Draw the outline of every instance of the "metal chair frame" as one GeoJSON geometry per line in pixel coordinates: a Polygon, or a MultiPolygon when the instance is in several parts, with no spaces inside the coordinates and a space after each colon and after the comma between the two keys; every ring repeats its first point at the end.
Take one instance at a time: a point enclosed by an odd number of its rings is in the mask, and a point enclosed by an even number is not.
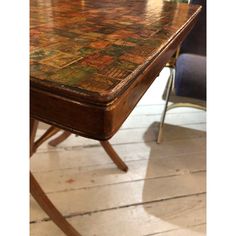
{"type": "MultiPolygon", "coordinates": [[[[206,111],[206,106],[187,102],[179,102],[168,105],[171,94],[171,93],[174,89],[173,87],[175,75],[175,69],[174,67],[175,63],[171,63],[173,64],[169,67],[170,71],[170,74],[168,79],[166,88],[167,88],[165,96],[165,101],[164,109],[162,113],[157,136],[157,143],[160,144],[162,140],[163,134],[163,129],[166,115],[167,111],[168,111],[175,108],[185,107],[199,109],[205,111],[206,111]]],[[[179,53],[179,51],[177,51],[175,55],[175,59],[178,57],[179,53]]]]}

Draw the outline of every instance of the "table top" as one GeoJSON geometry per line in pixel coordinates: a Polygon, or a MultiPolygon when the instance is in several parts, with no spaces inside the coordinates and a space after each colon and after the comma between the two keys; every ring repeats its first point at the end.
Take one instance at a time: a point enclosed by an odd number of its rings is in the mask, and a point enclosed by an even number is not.
{"type": "Polygon", "coordinates": [[[150,64],[189,22],[200,12],[200,6],[166,2],[159,0],[56,0],[49,1],[41,0],[31,0],[30,13],[30,73],[32,86],[60,95],[72,97],[79,101],[84,101],[104,104],[113,100],[118,94],[122,94],[150,64]]]}
{"type": "Polygon", "coordinates": [[[83,136],[100,140],[107,140],[114,135],[157,76],[195,24],[201,8],[201,6],[167,2],[159,0],[52,0],[31,0],[30,15],[30,39],[31,50],[30,69],[30,114],[33,118],[83,136]]]}

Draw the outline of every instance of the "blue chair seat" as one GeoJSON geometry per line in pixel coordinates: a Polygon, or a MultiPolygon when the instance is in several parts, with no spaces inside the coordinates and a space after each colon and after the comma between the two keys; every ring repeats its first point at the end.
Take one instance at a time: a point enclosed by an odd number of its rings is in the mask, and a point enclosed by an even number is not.
{"type": "Polygon", "coordinates": [[[175,93],[175,95],[180,96],[193,98],[202,100],[206,101],[206,58],[207,57],[198,55],[192,54],[181,54],[178,58],[176,62],[176,71],[174,83],[175,93]]]}

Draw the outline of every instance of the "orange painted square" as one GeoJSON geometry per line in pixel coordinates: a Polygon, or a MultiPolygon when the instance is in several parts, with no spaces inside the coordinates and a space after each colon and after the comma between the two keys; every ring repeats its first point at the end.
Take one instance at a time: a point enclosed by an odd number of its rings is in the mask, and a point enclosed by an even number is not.
{"type": "Polygon", "coordinates": [[[89,45],[92,47],[97,49],[101,49],[104,48],[110,44],[109,42],[103,41],[95,41],[97,42],[93,42],[89,45]]]}

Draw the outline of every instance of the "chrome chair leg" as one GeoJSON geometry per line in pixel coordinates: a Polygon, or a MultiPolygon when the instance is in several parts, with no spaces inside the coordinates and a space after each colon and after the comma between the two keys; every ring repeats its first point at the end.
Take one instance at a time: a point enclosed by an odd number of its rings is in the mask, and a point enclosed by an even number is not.
{"type": "Polygon", "coordinates": [[[167,89],[165,101],[166,101],[165,103],[164,110],[163,110],[161,118],[158,132],[157,137],[157,143],[159,144],[161,142],[162,136],[162,132],[164,124],[166,113],[168,109],[168,104],[170,95],[172,88],[174,76],[174,68],[171,68],[170,66],[170,75],[168,79],[167,89]]]}

